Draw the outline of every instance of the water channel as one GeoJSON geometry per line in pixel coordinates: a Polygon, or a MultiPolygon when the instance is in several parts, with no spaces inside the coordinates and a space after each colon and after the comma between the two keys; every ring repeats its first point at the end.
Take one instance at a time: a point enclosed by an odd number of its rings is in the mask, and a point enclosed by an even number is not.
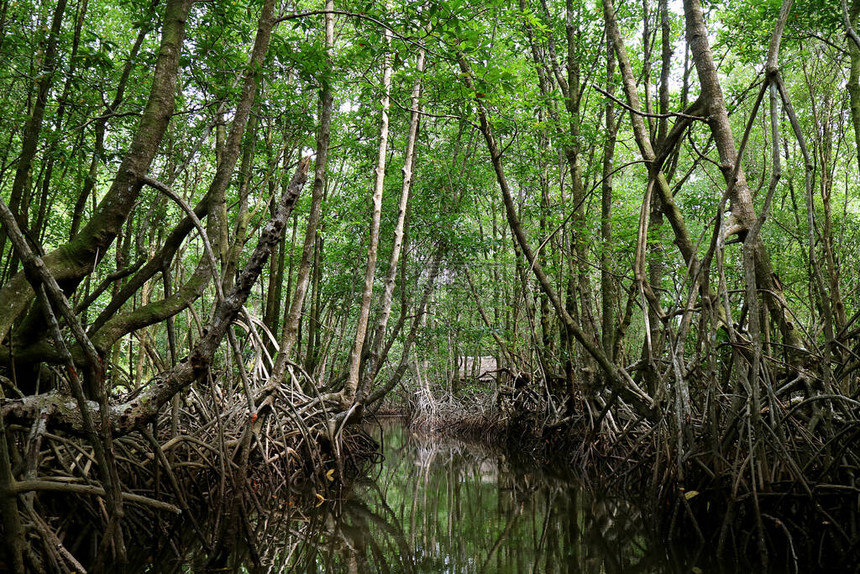
{"type": "Polygon", "coordinates": [[[398,423],[384,425],[384,461],[377,476],[357,484],[343,504],[342,512],[313,552],[306,571],[332,572],[499,573],[551,573],[692,572],[682,563],[673,565],[665,546],[653,546],[646,543],[647,520],[637,507],[625,501],[591,497],[573,478],[557,468],[542,467],[539,461],[515,461],[496,450],[450,439],[414,434],[398,423]]]}
{"type": "MultiPolygon", "coordinates": [[[[298,510],[300,502],[285,504],[285,512],[275,512],[259,522],[255,547],[260,566],[254,568],[248,552],[238,552],[227,571],[258,572],[405,573],[479,573],[678,574],[751,571],[745,567],[716,565],[707,549],[671,544],[655,535],[653,513],[626,497],[597,494],[567,469],[525,456],[517,462],[500,450],[441,437],[416,434],[399,422],[385,421],[372,432],[382,438],[384,461],[337,499],[320,500],[309,510],[298,510]]],[[[191,549],[186,549],[187,561],[163,556],[145,571],[202,572],[191,549]]]]}

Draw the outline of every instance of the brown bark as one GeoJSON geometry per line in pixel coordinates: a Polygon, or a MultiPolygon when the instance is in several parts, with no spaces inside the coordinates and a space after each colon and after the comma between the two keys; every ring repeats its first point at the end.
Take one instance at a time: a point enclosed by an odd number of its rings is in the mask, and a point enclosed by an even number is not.
{"type": "Polygon", "coordinates": [[[576,257],[575,269],[577,288],[577,297],[580,302],[580,309],[583,325],[592,332],[597,332],[597,327],[594,320],[592,291],[587,246],[591,235],[586,218],[585,209],[586,197],[582,169],[582,140],[580,130],[582,119],[580,111],[581,95],[581,73],[577,48],[579,44],[578,29],[574,22],[574,0],[566,0],[565,27],[567,46],[567,84],[565,104],[568,115],[569,136],[570,144],[565,146],[565,152],[571,172],[571,200],[573,204],[572,232],[571,239],[576,257]]]}
{"type": "MultiPolygon", "coordinates": [[[[701,86],[701,99],[707,111],[708,121],[719,155],[723,175],[726,182],[730,202],[731,220],[728,225],[727,235],[737,234],[744,240],[757,219],[753,205],[751,192],[739,160],[723,94],[709,42],[700,0],[685,0],[686,35],[701,86]]],[[[753,254],[758,288],[764,295],[764,300],[787,345],[797,349],[803,349],[807,347],[799,330],[795,328],[786,308],[781,286],[774,279],[774,274],[768,253],[760,236],[756,235],[747,247],[753,254]]],[[[769,69],[776,63],[769,62],[769,69]]]]}
{"type": "MultiPolygon", "coordinates": [[[[286,267],[287,243],[285,236],[278,245],[276,253],[270,260],[270,267],[264,318],[264,323],[272,333],[277,333],[281,314],[281,305],[283,298],[284,274],[286,267]]],[[[297,219],[294,214],[292,228],[292,240],[290,245],[294,245],[297,231],[297,219]]],[[[276,184],[273,179],[270,183],[270,191],[273,197],[276,184]]],[[[286,168],[286,154],[283,159],[282,168],[286,168]]]]}
{"type": "MultiPolygon", "coordinates": [[[[580,318],[589,330],[596,332],[597,328],[594,320],[592,290],[590,283],[587,248],[589,233],[585,211],[585,191],[582,172],[582,141],[580,127],[582,120],[580,112],[581,94],[581,75],[580,58],[577,52],[580,41],[578,27],[574,20],[574,1],[567,0],[565,4],[565,18],[566,64],[563,70],[559,63],[554,43],[550,37],[547,43],[549,65],[543,63],[532,38],[532,52],[539,71],[539,81],[543,97],[550,103],[551,77],[554,78],[562,94],[566,113],[567,132],[559,131],[560,140],[567,142],[562,148],[570,171],[572,214],[568,235],[575,257],[570,263],[574,279],[570,285],[571,291],[568,301],[573,305],[570,310],[575,318],[580,318]]],[[[548,110],[558,126],[562,126],[557,109],[551,103],[548,110]]],[[[544,16],[549,21],[551,17],[546,0],[541,0],[544,16]]],[[[527,31],[531,37],[530,25],[526,24],[527,31]]]]}
{"type": "MultiPolygon", "coordinates": [[[[689,269],[698,263],[692,239],[683,217],[674,200],[672,192],[660,165],[667,151],[664,144],[658,157],[644,123],[633,71],[619,29],[612,0],[604,0],[604,17],[606,22],[607,34],[613,44],[622,78],[622,84],[630,111],[631,122],[636,142],[642,157],[649,166],[649,175],[654,181],[654,187],[660,199],[663,213],[669,221],[675,236],[675,242],[689,269]]],[[[680,119],[671,132],[678,132],[676,139],[691,120],[680,119]]],[[[695,103],[686,113],[690,116],[700,108],[695,103]]],[[[669,142],[674,141],[670,133],[669,142]]]]}
{"type": "Polygon", "coordinates": [[[200,297],[212,277],[211,263],[204,257],[198,265],[191,277],[173,293],[168,294],[162,299],[152,302],[144,301],[142,305],[127,312],[115,314],[102,325],[92,335],[93,342],[100,353],[104,354],[108,352],[113,344],[127,334],[160,322],[179,313],[200,297]]]}
{"type": "MultiPolygon", "coordinates": [[[[165,294],[164,299],[143,306],[127,313],[118,313],[120,308],[151,276],[165,268],[171,261],[183,239],[195,224],[188,213],[177,227],[173,230],[159,253],[149,261],[111,302],[97,319],[90,330],[94,341],[101,352],[106,352],[114,342],[124,335],[140,328],[162,321],[186,308],[201,295],[213,272],[212,262],[204,258],[190,279],[174,294],[165,294]]],[[[225,145],[222,150],[215,174],[204,199],[194,212],[196,219],[198,211],[202,213],[211,211],[213,204],[218,205],[218,198],[223,198],[241,151],[241,142],[257,90],[258,72],[267,51],[273,25],[274,2],[270,0],[264,4],[258,24],[258,29],[251,55],[245,70],[243,88],[225,145]]],[[[224,241],[221,226],[227,224],[223,219],[213,218],[208,222],[211,226],[209,236],[219,238],[213,246],[217,255],[224,255],[225,268],[229,273],[229,250],[220,248],[218,241],[224,241]]],[[[157,187],[164,185],[144,177],[140,181],[146,181],[157,187]]],[[[238,253],[232,256],[238,260],[238,253]]]]}
{"type": "MultiPolygon", "coordinates": [[[[287,220],[306,180],[309,158],[304,158],[300,163],[273,216],[260,233],[257,245],[239,275],[233,288],[217,303],[211,320],[189,355],[163,376],[156,379],[136,398],[127,403],[110,406],[107,412],[109,424],[117,435],[130,433],[149,423],[172,397],[207,374],[213,357],[233,321],[240,311],[274,247],[283,235],[287,220]]],[[[44,410],[48,414],[51,426],[82,434],[84,430],[80,409],[69,406],[68,396],[56,393],[35,395],[16,400],[3,400],[0,412],[6,420],[24,421],[31,420],[44,410]]],[[[88,401],[90,409],[102,415],[106,411],[100,410],[98,404],[88,401]]]]}
{"type": "MultiPolygon", "coordinates": [[[[108,121],[118,109],[124,99],[126,87],[133,67],[148,32],[148,27],[141,27],[137,37],[125,61],[125,65],[116,89],[112,102],[106,106],[101,115],[97,120],[94,127],[95,137],[94,147],[88,172],[85,178],[84,183],[73,210],[70,234],[70,238],[74,238],[78,232],[86,203],[97,181],[98,169],[104,155],[104,137],[108,121]]],[[[155,7],[158,0],[154,0],[150,7],[151,12],[155,7]]]]}
{"type": "MultiPolygon", "coordinates": [[[[654,415],[653,411],[654,405],[653,399],[638,388],[628,374],[612,362],[604,352],[571,316],[565,308],[531,249],[527,238],[520,222],[501,159],[501,152],[494,136],[483,102],[476,98],[475,105],[477,106],[481,132],[484,136],[499,186],[502,192],[508,222],[515,239],[538,280],[541,288],[551,301],[562,321],[566,331],[571,338],[575,338],[595,360],[604,372],[608,386],[622,398],[630,402],[633,407],[646,418],[651,419],[654,415]]],[[[471,70],[462,53],[458,58],[463,80],[470,90],[475,91],[471,70]]]]}
{"type": "MultiPolygon", "coordinates": [[[[109,320],[114,317],[121,308],[147,281],[170,265],[173,259],[188,235],[194,228],[194,224],[191,218],[186,216],[171,231],[160,248],[146,264],[113,295],[112,299],[91,325],[90,330],[91,335],[99,330],[109,320]]],[[[194,208],[194,213],[197,218],[203,218],[208,212],[210,206],[206,197],[194,208]]]]}
{"type": "Polygon", "coordinates": [[[265,0],[259,19],[252,53],[243,74],[242,92],[234,114],[229,133],[218,156],[218,162],[216,172],[207,194],[211,203],[210,214],[212,218],[210,235],[213,239],[213,247],[223,263],[227,260],[229,250],[225,195],[241,151],[241,143],[258,88],[260,71],[269,45],[274,24],[274,0],[265,0]]]}
{"type": "MultiPolygon", "coordinates": [[[[660,310],[660,301],[666,265],[666,257],[662,235],[664,219],[661,196],[659,194],[651,196],[647,235],[648,245],[648,280],[655,302],[647,307],[649,331],[643,350],[642,358],[648,361],[648,368],[644,371],[649,391],[656,391],[658,374],[654,369],[653,358],[661,355],[665,343],[660,310]]],[[[670,38],[671,30],[666,13],[668,9],[666,0],[660,0],[658,8],[660,14],[662,35],[661,60],[661,78],[659,102],[662,114],[655,128],[653,115],[648,116],[650,138],[656,142],[656,147],[660,148],[665,145],[668,135],[668,101],[669,97],[667,83],[672,62],[671,57],[672,52],[670,38]]],[[[651,103],[651,69],[650,64],[652,47],[649,40],[644,43],[643,59],[646,63],[643,73],[646,102],[646,112],[652,115],[654,110],[651,103]]],[[[643,18],[647,31],[650,20],[647,0],[643,0],[643,18]]],[[[669,176],[664,173],[668,182],[669,176]]],[[[649,37],[650,32],[644,35],[649,37]]]]}
{"type": "Polygon", "coordinates": [[[124,565],[126,558],[121,523],[123,512],[120,486],[113,450],[112,433],[109,428],[103,428],[108,424],[107,405],[107,396],[103,386],[105,370],[104,365],[95,348],[85,333],[68,300],[41,258],[31,250],[8,207],[0,200],[0,222],[6,229],[15,251],[23,264],[25,276],[39,297],[39,303],[55,345],[59,348],[68,374],[68,381],[80,415],[81,425],[90,440],[98,465],[98,471],[107,496],[108,524],[97,555],[94,570],[99,571],[109,550],[117,564],[124,565]],[[60,331],[59,324],[53,312],[56,307],[69,326],[78,344],[83,348],[86,361],[83,381],[78,373],[60,331]],[[95,419],[84,394],[85,387],[93,398],[97,399],[99,423],[104,430],[101,434],[97,432],[95,419]]]}
{"type": "Polygon", "coordinates": [[[249,121],[249,126],[239,171],[239,203],[234,225],[234,231],[225,260],[222,263],[221,281],[225,290],[231,289],[233,284],[240,257],[247,238],[247,230],[252,215],[249,209],[248,200],[252,177],[252,170],[255,153],[257,133],[257,119],[252,116],[249,121]]]}
{"type": "MultiPolygon", "coordinates": [[[[11,492],[11,488],[16,482],[13,474],[12,465],[8,444],[4,417],[0,416],[0,511],[4,532],[4,542],[8,558],[11,563],[12,570],[16,572],[24,572],[24,558],[25,542],[24,533],[19,516],[19,509],[16,495],[11,492]]],[[[1,390],[0,398],[4,398],[1,390]]]]}
{"type": "MultiPolygon", "coordinates": [[[[614,103],[608,98],[604,110],[606,137],[603,149],[603,177],[601,185],[601,280],[602,342],[604,351],[613,359],[615,346],[615,325],[616,291],[612,274],[613,262],[612,250],[613,246],[611,220],[612,212],[614,156],[618,125],[615,119],[614,103]]],[[[613,84],[615,72],[615,58],[611,48],[611,43],[607,42],[607,88],[613,84]]]]}
{"type": "MultiPolygon", "coordinates": [[[[174,98],[181,48],[185,33],[186,18],[191,4],[190,0],[169,0],[166,6],[161,41],[148,101],[131,144],[108,191],[90,221],[78,235],[68,243],[47,255],[43,260],[59,283],[73,287],[90,272],[107,251],[129,214],[143,185],[142,178],[148,171],[174,110],[174,98]]],[[[33,298],[34,294],[22,273],[18,273],[0,291],[0,299],[8,303],[0,313],[0,343],[7,339],[11,326],[33,298]]]]}
{"type": "MultiPolygon", "coordinates": [[[[317,135],[315,171],[311,207],[307,222],[302,252],[297,274],[295,290],[281,339],[278,355],[272,374],[273,379],[280,379],[283,375],[286,364],[298,336],[299,326],[309,281],[312,261],[321,211],[322,201],[327,181],[327,163],[330,139],[330,132],[332,115],[333,97],[330,81],[327,77],[322,84],[319,97],[320,122],[317,135]]],[[[327,66],[331,67],[334,41],[334,18],[332,13],[325,13],[325,39],[328,53],[327,66]]],[[[326,11],[333,10],[334,0],[326,0],[326,11]]]]}

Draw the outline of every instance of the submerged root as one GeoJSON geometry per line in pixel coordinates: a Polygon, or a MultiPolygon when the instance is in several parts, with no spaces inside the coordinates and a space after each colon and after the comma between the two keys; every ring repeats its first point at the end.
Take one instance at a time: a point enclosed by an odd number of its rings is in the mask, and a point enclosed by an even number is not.
{"type": "Polygon", "coordinates": [[[665,413],[654,420],[645,419],[612,393],[598,391],[589,397],[563,403],[541,389],[541,381],[526,389],[500,389],[496,392],[453,397],[437,391],[437,401],[415,401],[413,427],[514,448],[515,453],[527,453],[538,462],[555,460],[583,470],[583,480],[604,488],[647,497],[653,502],[654,527],[666,537],[716,549],[718,554],[761,564],[780,563],[789,571],[850,565],[860,552],[856,476],[860,461],[856,440],[860,433],[860,422],[854,399],[813,386],[785,385],[775,390],[766,379],[758,412],[750,402],[732,394],[713,394],[711,383],[688,376],[692,400],[687,416],[678,418],[674,402],[664,397],[661,407],[665,413]]]}
{"type": "MultiPolygon", "coordinates": [[[[330,414],[322,402],[303,393],[299,378],[291,372],[284,384],[264,388],[265,377],[253,377],[250,392],[261,399],[252,413],[244,385],[213,380],[192,387],[182,401],[175,401],[152,425],[113,440],[124,503],[123,529],[125,540],[135,541],[129,552],[151,555],[151,550],[143,550],[160,539],[166,540],[180,524],[193,531],[201,551],[211,557],[210,566],[222,564],[238,539],[254,539],[249,515],[261,516],[284,503],[313,505],[327,498],[329,490],[364,472],[379,459],[378,444],[359,428],[348,428],[332,437],[327,426],[330,414]]],[[[20,467],[33,468],[17,483],[20,519],[26,539],[41,540],[25,558],[31,570],[82,571],[95,561],[97,544],[108,523],[93,448],[82,438],[35,425],[33,429],[22,426],[6,427],[20,467]]]]}

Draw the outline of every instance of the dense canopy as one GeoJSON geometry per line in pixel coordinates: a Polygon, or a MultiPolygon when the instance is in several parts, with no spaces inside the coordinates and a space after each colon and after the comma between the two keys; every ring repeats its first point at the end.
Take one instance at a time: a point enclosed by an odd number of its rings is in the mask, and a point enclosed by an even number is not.
{"type": "MultiPolygon", "coordinates": [[[[0,509],[8,563],[14,568],[73,569],[123,562],[140,513],[188,510],[189,464],[209,468],[205,486],[229,513],[248,501],[241,486],[263,471],[271,480],[343,468],[351,424],[382,406],[435,417],[445,408],[459,418],[484,417],[599,457],[619,453],[696,522],[699,501],[683,494],[713,487],[735,520],[750,498],[763,557],[767,555],[759,493],[855,489],[860,384],[860,39],[856,31],[860,2],[705,0],[356,1],[0,0],[0,434],[0,509]],[[75,553],[59,542],[79,536],[65,517],[79,497],[99,542],[75,553]],[[253,460],[286,465],[286,470],[254,470],[253,460]]],[[[225,520],[212,533],[198,532],[212,550],[224,536],[225,520]]],[[[839,524],[836,507],[820,503],[821,516],[839,524]]],[[[844,531],[827,543],[840,550],[852,544],[844,531]]]]}

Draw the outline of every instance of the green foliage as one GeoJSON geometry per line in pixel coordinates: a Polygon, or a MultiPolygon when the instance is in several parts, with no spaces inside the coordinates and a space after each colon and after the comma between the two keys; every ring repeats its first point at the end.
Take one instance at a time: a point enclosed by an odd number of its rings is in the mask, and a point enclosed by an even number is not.
{"type": "MultiPolygon", "coordinates": [[[[377,293],[387,268],[399,197],[413,82],[422,80],[422,110],[403,274],[399,279],[392,316],[411,316],[434,251],[444,245],[446,253],[420,341],[428,352],[499,354],[497,335],[518,356],[531,356],[536,339],[558,360],[566,353],[556,317],[549,317],[552,332],[541,333],[540,293],[528,266],[515,249],[498,186],[478,124],[479,105],[487,111],[523,227],[553,285],[567,303],[569,280],[582,270],[591,286],[596,317],[601,256],[606,253],[615,291],[624,294],[631,284],[640,208],[648,178],[625,111],[615,106],[620,123],[615,163],[612,191],[611,242],[600,238],[606,100],[593,86],[605,87],[605,31],[600,3],[574,3],[569,47],[563,1],[512,3],[500,1],[436,0],[426,3],[365,0],[336,3],[336,44],[329,58],[325,46],[320,1],[300,2],[296,10],[315,14],[283,20],[273,34],[253,112],[257,130],[244,139],[252,154],[247,202],[249,233],[242,241],[250,248],[298,158],[312,152],[319,119],[318,92],[328,85],[334,94],[332,141],[320,239],[323,247],[317,297],[323,330],[351,330],[366,256],[371,186],[379,136],[380,78],[384,56],[394,62],[389,158],[384,191],[377,293]],[[578,114],[569,113],[558,78],[568,81],[568,54],[579,72],[578,114]],[[574,204],[571,171],[565,153],[576,150],[584,194],[581,205],[574,204]],[[427,47],[427,71],[416,72],[417,49],[427,47]],[[467,88],[458,58],[468,62],[475,88],[467,88]],[[574,245],[584,245],[587,261],[578,261],[574,245]],[[393,32],[390,47],[384,40],[386,27],[393,32]],[[468,270],[477,298],[465,278],[468,270]]],[[[43,214],[36,238],[49,251],[68,240],[76,203],[85,222],[111,182],[135,132],[157,55],[162,8],[143,0],[89,3],[74,52],[75,12],[66,13],[59,41],[59,58],[27,197],[27,218],[34,226],[43,214]],[[133,58],[123,96],[106,121],[103,148],[96,157],[93,196],[80,198],[98,144],[95,129],[113,98],[139,30],[146,32],[140,52],[133,58]]],[[[216,171],[218,125],[230,124],[262,4],[259,0],[194,5],[182,56],[176,115],[149,174],[164,179],[193,206],[202,199],[216,171]]],[[[782,46],[781,69],[805,136],[814,153],[823,153],[830,133],[830,181],[843,183],[822,187],[821,156],[816,161],[814,215],[823,222],[825,198],[842,268],[856,268],[858,208],[854,199],[853,143],[845,126],[844,60],[840,15],[817,0],[796,2],[782,46]]],[[[0,133],[5,143],[0,196],[9,201],[15,162],[30,111],[53,3],[20,1],[9,3],[0,40],[0,57],[6,63],[0,74],[0,133]]],[[[737,139],[745,127],[780,2],[719,1],[706,6],[737,139]]],[[[808,241],[803,164],[784,114],[780,116],[785,141],[782,179],[762,235],[801,321],[813,321],[817,312],[809,302],[808,241]]],[[[707,251],[724,186],[707,128],[697,122],[679,144],[673,181],[676,202],[702,255],[707,251]]],[[[97,283],[118,267],[151,256],[183,215],[175,204],[147,190],[122,235],[89,282],[97,283]]],[[[696,97],[695,71],[685,81],[683,15],[671,7],[669,105],[673,111],[696,97]]],[[[764,114],[759,112],[743,162],[760,211],[770,174],[770,138],[764,114]]],[[[688,279],[667,223],[648,240],[663,247],[662,303],[677,307],[688,279]]],[[[642,4],[618,2],[617,14],[643,97],[642,4]]],[[[286,239],[282,298],[288,302],[311,201],[302,197],[286,239]]],[[[170,268],[176,284],[188,279],[201,256],[199,239],[188,239],[170,268]]],[[[654,34],[649,85],[654,106],[659,85],[659,19],[652,5],[648,23],[654,34]]],[[[233,239],[242,197],[238,172],[227,189],[229,240],[233,239]]],[[[349,345],[331,336],[327,377],[342,368],[349,345]]],[[[730,290],[742,282],[738,249],[725,257],[730,290]]],[[[262,315],[269,285],[254,293],[248,306],[262,315]]],[[[113,293],[109,289],[92,303],[89,320],[106,306],[113,293]]],[[[641,309],[635,309],[630,334],[634,339],[643,333],[641,309]]],[[[156,276],[149,283],[151,297],[164,296],[156,276]]],[[[159,327],[155,345],[166,353],[166,337],[159,327]]],[[[845,277],[844,290],[854,293],[856,280],[845,277]]],[[[613,301],[620,316],[624,300],[613,301]]],[[[186,329],[194,321],[176,318],[186,329]]]]}

